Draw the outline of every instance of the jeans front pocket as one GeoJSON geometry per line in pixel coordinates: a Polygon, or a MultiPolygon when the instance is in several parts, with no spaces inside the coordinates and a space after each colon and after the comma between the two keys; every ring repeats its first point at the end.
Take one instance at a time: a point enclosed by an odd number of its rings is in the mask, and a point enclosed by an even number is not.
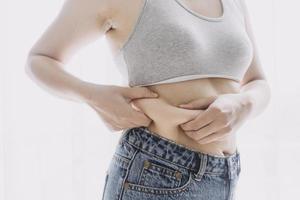
{"type": "MultiPolygon", "coordinates": [[[[125,195],[129,195],[134,193],[134,197],[142,195],[142,193],[146,194],[146,193],[154,195],[167,195],[171,196],[175,195],[177,196],[182,194],[186,191],[188,191],[188,187],[192,179],[192,173],[187,169],[183,167],[176,165],[165,160],[151,155],[143,152],[138,152],[133,159],[130,167],[128,172],[128,176],[124,184],[125,195]]],[[[133,196],[130,197],[133,198],[133,196]]]]}
{"type": "Polygon", "coordinates": [[[154,160],[144,160],[143,166],[139,179],[138,184],[146,186],[155,187],[168,188],[168,187],[172,188],[180,186],[181,181],[182,177],[182,172],[171,167],[158,162],[154,160]]]}

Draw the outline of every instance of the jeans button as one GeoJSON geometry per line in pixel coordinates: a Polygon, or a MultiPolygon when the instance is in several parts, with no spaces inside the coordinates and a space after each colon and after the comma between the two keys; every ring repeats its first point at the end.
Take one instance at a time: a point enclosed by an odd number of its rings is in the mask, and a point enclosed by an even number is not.
{"type": "Polygon", "coordinates": [[[146,168],[146,169],[150,167],[150,162],[147,160],[145,160],[144,163],[144,168],[146,168]]]}

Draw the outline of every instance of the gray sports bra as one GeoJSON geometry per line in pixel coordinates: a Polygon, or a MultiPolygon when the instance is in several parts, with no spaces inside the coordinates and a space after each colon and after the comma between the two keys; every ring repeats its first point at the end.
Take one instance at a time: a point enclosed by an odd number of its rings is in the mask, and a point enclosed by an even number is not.
{"type": "Polygon", "coordinates": [[[128,86],[142,86],[183,81],[202,78],[215,77],[227,78],[240,82],[250,64],[253,56],[253,47],[245,29],[245,22],[243,17],[243,13],[238,0],[221,0],[223,13],[222,16],[214,18],[201,15],[189,8],[180,0],[144,0],[144,5],[137,20],[134,28],[130,36],[122,47],[114,57],[115,63],[123,78],[123,82],[128,86]]]}

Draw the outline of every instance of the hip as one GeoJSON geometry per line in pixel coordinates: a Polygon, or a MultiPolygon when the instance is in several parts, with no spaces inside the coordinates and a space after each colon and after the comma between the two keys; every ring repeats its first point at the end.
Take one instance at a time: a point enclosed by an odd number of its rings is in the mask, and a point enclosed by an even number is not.
{"type": "Polygon", "coordinates": [[[103,194],[103,200],[115,200],[156,199],[167,200],[176,198],[183,199],[211,199],[213,200],[234,199],[235,189],[240,172],[240,155],[237,149],[233,154],[225,156],[219,156],[207,154],[202,152],[194,151],[165,138],[149,133],[145,127],[136,127],[124,131],[121,137],[108,169],[103,194]]]}

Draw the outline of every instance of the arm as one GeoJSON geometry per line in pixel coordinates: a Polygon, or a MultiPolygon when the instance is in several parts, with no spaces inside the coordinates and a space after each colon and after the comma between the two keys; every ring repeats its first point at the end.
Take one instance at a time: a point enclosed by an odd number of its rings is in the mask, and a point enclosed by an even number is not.
{"type": "Polygon", "coordinates": [[[109,12],[106,0],[87,0],[66,0],[61,10],[52,23],[43,34],[31,49],[29,53],[25,69],[30,78],[33,80],[46,90],[60,97],[75,101],[82,101],[87,98],[89,94],[86,86],[90,84],[66,72],[64,69],[73,55],[82,47],[95,40],[103,36],[105,32],[109,30],[110,26],[109,19],[109,12]]]}
{"type": "Polygon", "coordinates": [[[252,30],[250,18],[248,11],[247,6],[244,0],[239,0],[244,16],[246,27],[246,29],[250,39],[252,42],[254,50],[254,54],[253,59],[242,81],[241,86],[241,95],[244,96],[244,104],[249,106],[249,118],[253,118],[261,113],[267,106],[270,100],[271,94],[270,88],[267,81],[266,77],[263,71],[262,66],[260,61],[256,44],[254,35],[252,30]]]}
{"type": "Polygon", "coordinates": [[[99,85],[80,80],[79,78],[67,73],[64,69],[74,54],[82,47],[102,37],[107,31],[111,29],[111,9],[115,8],[110,4],[118,2],[111,0],[66,0],[59,14],[41,37],[32,48],[29,53],[26,65],[26,72],[35,82],[48,91],[60,97],[71,100],[86,103],[93,109],[94,109],[110,130],[117,131],[126,128],[141,126],[148,126],[151,121],[144,113],[135,110],[130,104],[131,100],[137,98],[157,98],[155,94],[145,87],[137,87],[133,88],[108,85],[99,85]]]}
{"type": "Polygon", "coordinates": [[[255,41],[251,27],[249,15],[244,0],[238,0],[240,3],[240,7],[244,15],[246,30],[253,45],[253,58],[250,65],[241,82],[241,89],[239,93],[220,95],[216,97],[209,98],[205,101],[201,100],[196,100],[182,106],[180,107],[189,108],[200,108],[208,105],[208,108],[202,114],[197,116],[195,119],[180,125],[187,135],[201,144],[204,144],[225,139],[232,136],[244,122],[247,119],[253,118],[264,110],[269,102],[270,98],[270,89],[268,84],[260,62],[255,41]]]}

